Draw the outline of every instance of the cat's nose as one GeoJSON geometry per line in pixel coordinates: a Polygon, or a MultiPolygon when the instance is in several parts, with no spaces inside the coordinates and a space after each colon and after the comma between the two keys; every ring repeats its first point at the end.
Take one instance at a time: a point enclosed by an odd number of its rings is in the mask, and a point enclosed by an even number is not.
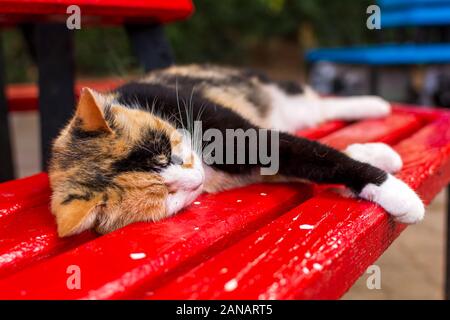
{"type": "Polygon", "coordinates": [[[183,159],[180,157],[174,154],[172,154],[171,157],[171,163],[173,163],[175,165],[183,165],[183,159]]]}

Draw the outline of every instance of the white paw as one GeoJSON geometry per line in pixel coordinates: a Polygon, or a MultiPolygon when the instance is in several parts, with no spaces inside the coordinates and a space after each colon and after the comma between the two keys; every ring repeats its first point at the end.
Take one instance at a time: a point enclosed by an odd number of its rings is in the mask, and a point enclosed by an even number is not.
{"type": "Polygon", "coordinates": [[[383,143],[366,143],[362,144],[354,144],[350,145],[346,148],[344,152],[350,157],[358,161],[370,164],[389,173],[393,173],[397,172],[401,169],[403,164],[400,155],[388,145],[383,143]]]}
{"type": "Polygon", "coordinates": [[[407,224],[411,224],[416,223],[422,220],[424,216],[425,210],[423,203],[416,193],[404,182],[389,174],[387,180],[380,185],[370,184],[364,187],[359,196],[367,200],[373,201],[381,206],[389,213],[393,216],[396,221],[407,224]]]}

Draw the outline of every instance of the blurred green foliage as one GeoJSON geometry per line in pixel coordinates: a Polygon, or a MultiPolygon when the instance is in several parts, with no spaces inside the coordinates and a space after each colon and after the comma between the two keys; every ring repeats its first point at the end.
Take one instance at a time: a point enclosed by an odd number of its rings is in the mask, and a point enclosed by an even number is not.
{"type": "MultiPolygon", "coordinates": [[[[167,25],[166,32],[173,48],[178,63],[211,61],[221,63],[246,64],[251,57],[252,48],[274,38],[300,45],[299,40],[299,32],[302,25],[309,24],[313,31],[317,44],[321,46],[332,46],[371,42],[374,38],[374,31],[370,31],[365,27],[367,6],[375,2],[367,0],[278,0],[197,0],[195,4],[196,10],[193,16],[188,20],[167,25]]],[[[132,55],[126,34],[121,27],[103,27],[99,28],[85,28],[75,32],[76,62],[78,74],[84,76],[123,75],[139,71],[136,61],[132,55]]],[[[5,30],[3,38],[7,69],[6,78],[9,83],[36,80],[35,68],[26,51],[26,47],[18,30],[5,30]]]]}
{"type": "Polygon", "coordinates": [[[371,37],[370,32],[366,27],[366,8],[374,1],[358,0],[254,0],[247,1],[237,0],[216,1],[211,0],[195,1],[196,7],[196,12],[192,18],[186,21],[168,26],[167,32],[171,40],[177,57],[180,62],[213,60],[222,62],[243,63],[249,58],[248,53],[250,48],[259,43],[264,43],[267,39],[277,37],[287,41],[297,42],[299,30],[302,23],[309,23],[315,32],[318,44],[322,46],[329,46],[353,43],[369,42],[371,37]]]}

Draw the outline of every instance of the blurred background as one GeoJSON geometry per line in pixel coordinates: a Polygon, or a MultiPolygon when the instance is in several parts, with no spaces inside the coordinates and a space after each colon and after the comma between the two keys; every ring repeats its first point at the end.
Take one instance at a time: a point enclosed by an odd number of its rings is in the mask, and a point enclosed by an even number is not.
{"type": "MultiPolygon", "coordinates": [[[[277,79],[293,79],[309,83],[323,94],[349,95],[373,93],[373,80],[377,82],[377,93],[392,101],[429,105],[450,106],[447,87],[450,83],[445,64],[424,63],[405,65],[390,64],[377,67],[375,79],[373,66],[362,63],[352,63],[340,64],[333,61],[312,62],[305,59],[306,52],[312,48],[345,47],[384,43],[450,43],[446,23],[413,25],[371,31],[366,27],[367,7],[376,2],[363,0],[255,0],[247,1],[229,0],[225,1],[199,0],[194,2],[196,11],[188,20],[168,24],[164,30],[170,43],[177,63],[208,62],[231,65],[255,67],[264,70],[277,79]]],[[[430,207],[428,217],[422,224],[408,228],[386,253],[376,263],[382,270],[382,290],[369,290],[365,283],[368,275],[364,275],[343,299],[441,299],[443,290],[444,214],[444,195],[440,194],[430,207]]],[[[134,56],[126,33],[122,27],[85,27],[75,33],[76,79],[135,76],[144,73],[134,56]]],[[[10,113],[10,120],[16,176],[23,177],[40,171],[38,122],[39,114],[35,111],[10,113]]],[[[21,32],[13,28],[5,28],[2,33],[6,68],[4,80],[8,84],[37,82],[37,70],[29,54],[21,32]]]]}
{"type": "MultiPolygon", "coordinates": [[[[230,0],[224,1],[204,0],[194,2],[196,8],[194,15],[185,21],[168,24],[166,28],[166,34],[172,46],[177,63],[210,62],[237,65],[256,66],[273,71],[274,76],[296,78],[305,71],[302,52],[312,47],[346,45],[354,43],[369,43],[375,40],[374,33],[364,27],[366,19],[365,9],[372,2],[363,0],[341,0],[337,1],[317,0],[256,0],[246,1],[230,0]]],[[[75,48],[77,72],[80,77],[121,76],[140,72],[137,62],[132,53],[125,31],[120,27],[91,27],[75,33],[75,48]]],[[[7,82],[24,82],[36,80],[37,75],[26,49],[25,44],[19,31],[14,29],[7,29],[4,33],[4,49],[8,65],[6,77],[7,82]]]]}
{"type": "MultiPolygon", "coordinates": [[[[177,63],[208,62],[255,67],[266,70],[275,78],[307,80],[319,91],[326,94],[363,94],[370,91],[370,70],[350,64],[345,65],[322,63],[311,66],[305,60],[305,53],[310,49],[320,47],[343,47],[384,43],[444,43],[450,40],[449,27],[444,23],[424,23],[401,25],[380,30],[369,30],[366,26],[366,7],[377,2],[365,0],[341,0],[337,1],[317,0],[258,0],[246,1],[228,0],[224,2],[206,0],[194,1],[196,10],[193,16],[184,21],[168,24],[165,29],[177,63]]],[[[75,32],[75,53],[77,78],[87,78],[113,76],[123,77],[142,73],[131,49],[127,35],[122,27],[86,27],[80,32],[75,32]]],[[[404,102],[450,106],[450,96],[446,93],[450,87],[450,71],[441,65],[437,67],[431,64],[410,66],[408,72],[394,64],[380,67],[380,79],[377,93],[391,100],[404,102]]],[[[3,32],[5,56],[8,66],[5,77],[7,83],[16,83],[36,81],[37,73],[21,33],[15,29],[7,29],[3,32]]],[[[385,0],[380,2],[390,8],[388,3],[409,3],[401,0],[385,0]]],[[[427,0],[411,1],[426,7],[427,0]]],[[[428,3],[445,3],[445,0],[432,0],[428,3]]]]}

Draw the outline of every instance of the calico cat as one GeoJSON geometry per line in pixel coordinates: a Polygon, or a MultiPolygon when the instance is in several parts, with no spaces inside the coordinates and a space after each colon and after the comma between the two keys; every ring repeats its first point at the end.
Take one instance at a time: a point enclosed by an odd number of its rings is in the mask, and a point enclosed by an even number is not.
{"type": "MultiPolygon", "coordinates": [[[[152,72],[143,78],[123,85],[110,92],[103,94],[83,88],[74,116],[54,142],[49,170],[52,191],[51,209],[56,217],[59,236],[69,236],[94,227],[98,233],[106,233],[137,221],[156,221],[174,214],[191,203],[202,192],[215,192],[255,182],[305,180],[309,182],[345,185],[360,197],[378,203],[399,222],[415,223],[424,217],[424,204],[411,188],[391,174],[401,168],[402,162],[398,154],[384,143],[353,144],[343,152],[310,140],[292,135],[298,129],[314,126],[324,121],[335,119],[352,120],[386,116],[390,111],[390,105],[379,97],[320,98],[310,89],[291,82],[277,82],[256,71],[207,65],[172,66],[152,72]],[[268,164],[259,159],[253,162],[245,155],[244,161],[205,163],[201,152],[213,142],[195,144],[193,137],[178,129],[192,128],[193,121],[199,121],[204,129],[226,134],[229,129],[260,130],[266,127],[267,138],[256,137],[256,141],[245,140],[243,152],[259,152],[263,147],[278,155],[278,170],[276,175],[265,176],[258,170],[268,164]]],[[[236,155],[229,154],[236,151],[232,142],[226,141],[221,151],[227,159],[236,160],[236,155]]]]}

